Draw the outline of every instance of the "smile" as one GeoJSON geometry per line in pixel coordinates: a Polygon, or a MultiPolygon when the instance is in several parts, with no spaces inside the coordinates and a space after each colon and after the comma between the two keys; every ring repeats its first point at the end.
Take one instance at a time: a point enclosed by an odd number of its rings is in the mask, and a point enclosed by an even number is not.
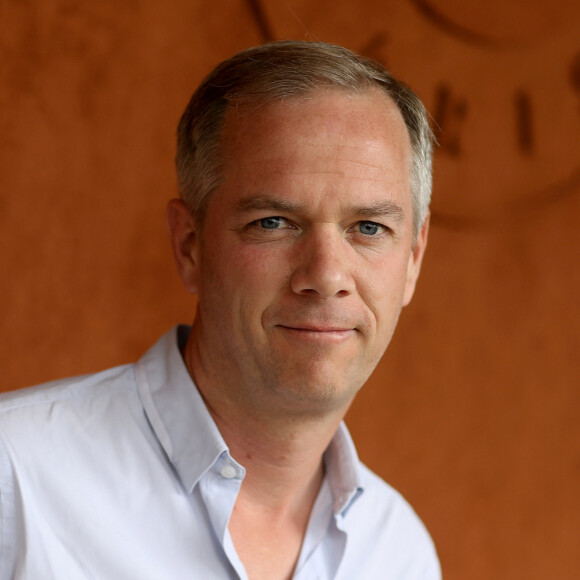
{"type": "Polygon", "coordinates": [[[352,337],[357,331],[352,328],[344,328],[308,326],[293,327],[289,326],[280,325],[276,327],[281,329],[286,335],[294,339],[299,340],[315,342],[338,343],[345,341],[352,337]]]}

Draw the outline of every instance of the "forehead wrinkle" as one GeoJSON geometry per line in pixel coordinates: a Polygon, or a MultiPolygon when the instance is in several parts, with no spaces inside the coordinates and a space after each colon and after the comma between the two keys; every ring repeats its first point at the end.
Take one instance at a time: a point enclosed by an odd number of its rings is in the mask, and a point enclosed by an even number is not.
{"type": "Polygon", "coordinates": [[[352,179],[363,179],[367,181],[378,182],[384,179],[384,168],[378,166],[377,163],[369,162],[359,159],[346,159],[342,157],[337,157],[335,153],[324,154],[320,152],[320,148],[312,147],[307,147],[305,151],[287,158],[283,157],[273,157],[268,160],[270,173],[280,175],[291,173],[295,175],[310,175],[314,174],[327,175],[336,175],[352,179]],[[308,161],[305,167],[304,160],[308,161]],[[329,159],[332,163],[329,168],[329,159]],[[313,150],[313,154],[308,153],[313,150]]]}

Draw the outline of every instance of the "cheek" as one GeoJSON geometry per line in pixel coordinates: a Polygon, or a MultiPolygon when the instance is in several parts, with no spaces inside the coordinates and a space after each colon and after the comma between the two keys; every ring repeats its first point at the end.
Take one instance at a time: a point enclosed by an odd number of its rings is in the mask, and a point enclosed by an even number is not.
{"type": "Polygon", "coordinates": [[[264,310],[280,292],[287,277],[285,265],[288,261],[279,255],[273,256],[271,252],[266,251],[261,246],[241,247],[232,242],[214,249],[208,253],[205,270],[202,274],[202,284],[205,289],[206,295],[210,293],[221,298],[224,311],[238,309],[239,315],[245,318],[251,316],[251,311],[258,310],[264,310]]]}
{"type": "Polygon", "coordinates": [[[372,264],[363,275],[359,273],[358,277],[360,281],[359,290],[360,295],[373,312],[378,326],[385,325],[390,326],[398,316],[403,304],[407,275],[406,277],[407,264],[405,260],[397,258],[386,258],[372,264]]]}

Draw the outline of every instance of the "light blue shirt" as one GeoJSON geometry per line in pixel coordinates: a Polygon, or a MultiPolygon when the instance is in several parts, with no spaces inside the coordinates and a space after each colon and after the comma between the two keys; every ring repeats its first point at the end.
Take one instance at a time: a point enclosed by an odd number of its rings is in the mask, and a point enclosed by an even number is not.
{"type": "MultiPolygon", "coordinates": [[[[2,395],[0,399],[0,580],[177,580],[248,579],[228,531],[228,522],[246,470],[231,455],[188,373],[177,346],[187,339],[187,326],[171,330],[135,364],[115,368],[93,375],[65,380],[2,395]]],[[[294,580],[440,579],[440,569],[431,539],[419,519],[400,495],[360,463],[346,427],[341,425],[325,454],[326,475],[313,509],[294,575],[294,580]]]]}

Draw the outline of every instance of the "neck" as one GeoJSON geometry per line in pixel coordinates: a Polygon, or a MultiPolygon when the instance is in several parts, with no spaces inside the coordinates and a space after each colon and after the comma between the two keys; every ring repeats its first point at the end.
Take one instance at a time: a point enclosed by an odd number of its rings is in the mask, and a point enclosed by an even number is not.
{"type": "Polygon", "coordinates": [[[247,470],[227,526],[241,560],[252,578],[291,578],[298,559],[312,509],[319,492],[324,476],[323,455],[348,407],[349,402],[324,406],[318,401],[294,400],[287,396],[286,384],[273,389],[266,381],[246,377],[234,367],[233,371],[228,372],[227,358],[216,365],[216,357],[202,357],[193,330],[184,352],[186,364],[206,404],[232,455],[247,470]]]}
{"type": "Polygon", "coordinates": [[[292,412],[285,403],[278,410],[272,402],[265,405],[256,405],[251,398],[247,400],[236,394],[243,391],[242,376],[228,381],[228,377],[214,375],[202,365],[194,341],[190,339],[184,351],[185,362],[214,420],[232,455],[247,471],[240,493],[241,498],[282,514],[308,506],[308,513],[316,497],[323,477],[323,466],[322,457],[348,407],[315,412],[292,412]]]}
{"type": "Polygon", "coordinates": [[[246,419],[243,423],[213,413],[213,417],[234,458],[245,467],[246,471],[243,488],[246,499],[261,504],[267,503],[269,508],[278,510],[282,513],[293,509],[294,506],[313,503],[321,483],[323,475],[323,467],[322,456],[336,430],[337,424],[306,426],[303,421],[295,421],[285,425],[274,425],[246,419]]]}

